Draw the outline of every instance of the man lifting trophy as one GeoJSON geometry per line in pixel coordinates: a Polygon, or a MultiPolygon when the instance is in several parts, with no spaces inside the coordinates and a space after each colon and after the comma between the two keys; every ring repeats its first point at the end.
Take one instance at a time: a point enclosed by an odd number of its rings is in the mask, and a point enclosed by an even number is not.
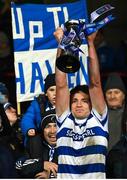
{"type": "Polygon", "coordinates": [[[64,52],[63,55],[57,58],[56,63],[57,68],[66,73],[73,73],[78,71],[80,67],[79,55],[79,51],[83,53],[80,47],[82,44],[84,39],[86,39],[86,37],[95,32],[99,29],[101,28],[114,19],[115,18],[111,15],[109,15],[105,18],[104,19],[97,22],[94,21],[101,15],[115,8],[110,5],[111,4],[107,4],[103,6],[91,13],[91,19],[90,23],[87,23],[83,20],[71,20],[64,23],[66,24],[62,25],[62,26],[64,33],[64,35],[59,45],[59,48],[63,49],[64,52]]]}

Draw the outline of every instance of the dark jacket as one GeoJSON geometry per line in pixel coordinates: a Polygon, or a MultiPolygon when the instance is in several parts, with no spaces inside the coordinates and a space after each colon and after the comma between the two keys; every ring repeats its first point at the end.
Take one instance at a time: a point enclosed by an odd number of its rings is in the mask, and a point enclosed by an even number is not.
{"type": "Polygon", "coordinates": [[[18,135],[17,129],[17,122],[14,126],[10,126],[10,124],[3,107],[4,106],[0,104],[0,178],[18,178],[18,174],[16,172],[15,165],[15,161],[24,154],[24,148],[22,143],[21,140],[18,135]]]}
{"type": "Polygon", "coordinates": [[[17,122],[12,126],[11,126],[4,110],[3,105],[0,105],[0,113],[1,119],[0,136],[0,143],[7,147],[12,153],[15,160],[17,160],[24,152],[24,147],[22,141],[21,132],[18,131],[18,119],[17,122]],[[20,135],[20,139],[19,137],[20,135]]]}
{"type": "Polygon", "coordinates": [[[106,177],[112,179],[112,178],[114,179],[118,178],[120,179],[127,178],[127,168],[126,170],[127,164],[127,135],[123,135],[121,138],[109,152],[106,160],[106,177]]]}
{"type": "MultiPolygon", "coordinates": [[[[50,155],[50,153],[51,147],[44,141],[42,139],[39,135],[35,136],[34,136],[30,138],[29,139],[29,145],[28,152],[29,155],[18,160],[16,164],[16,168],[21,178],[34,178],[36,174],[43,171],[44,169],[44,161],[49,161],[50,155]]],[[[57,164],[58,163],[58,159],[57,150],[58,149],[54,148],[53,159],[51,161],[57,164]]]]}
{"type": "Polygon", "coordinates": [[[106,160],[106,177],[111,179],[112,178],[119,178],[119,179],[123,178],[127,178],[127,173],[126,169],[127,165],[127,97],[125,100],[124,111],[122,117],[121,125],[122,127],[122,135],[118,142],[114,145],[107,155],[106,160]]]}

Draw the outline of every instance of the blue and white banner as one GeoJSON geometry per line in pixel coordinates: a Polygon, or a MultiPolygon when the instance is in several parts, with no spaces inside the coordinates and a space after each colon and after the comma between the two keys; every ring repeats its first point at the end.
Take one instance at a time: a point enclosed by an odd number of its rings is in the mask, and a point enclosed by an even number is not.
{"type": "MultiPolygon", "coordinates": [[[[32,100],[34,96],[37,96],[44,91],[44,80],[47,75],[55,71],[55,63],[57,47],[57,43],[53,35],[56,28],[65,22],[72,19],[77,19],[75,20],[82,19],[87,21],[87,9],[85,0],[80,0],[72,3],[58,4],[21,4],[11,3],[12,20],[12,24],[14,47],[15,70],[16,78],[17,102],[20,102],[32,100]]],[[[79,84],[88,84],[87,58],[88,54],[87,45],[85,42],[81,47],[84,52],[85,53],[80,55],[80,61],[81,67],[79,71],[75,73],[68,75],[68,83],[70,89],[79,84]]]]}

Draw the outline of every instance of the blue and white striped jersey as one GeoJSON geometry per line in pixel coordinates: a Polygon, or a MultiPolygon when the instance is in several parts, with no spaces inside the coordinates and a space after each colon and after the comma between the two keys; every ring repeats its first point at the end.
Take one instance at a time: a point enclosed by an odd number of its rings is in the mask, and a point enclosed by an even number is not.
{"type": "Polygon", "coordinates": [[[58,131],[57,136],[58,158],[58,172],[57,177],[66,179],[67,178],[83,178],[81,179],[90,178],[105,178],[105,157],[107,152],[108,136],[107,110],[107,106],[102,116],[99,115],[95,109],[92,109],[90,115],[86,118],[82,120],[75,119],[71,112],[67,111],[60,116],[57,120],[58,131]]]}

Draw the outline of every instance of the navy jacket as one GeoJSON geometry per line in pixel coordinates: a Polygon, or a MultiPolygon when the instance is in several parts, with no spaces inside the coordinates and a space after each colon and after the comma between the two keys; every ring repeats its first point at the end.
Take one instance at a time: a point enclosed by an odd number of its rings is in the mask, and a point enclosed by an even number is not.
{"type": "MultiPolygon", "coordinates": [[[[43,140],[41,136],[37,135],[29,138],[29,145],[30,149],[27,151],[29,151],[27,155],[19,159],[16,163],[16,168],[18,173],[21,178],[34,178],[36,174],[43,171],[44,169],[44,161],[50,161],[55,163],[58,164],[58,159],[57,148],[54,148],[54,152],[53,155],[52,160],[48,160],[50,159],[50,151],[52,147],[51,146],[47,144],[47,142],[43,140]],[[33,147],[34,144],[36,144],[36,148],[35,146],[33,147]]],[[[51,174],[51,176],[50,179],[52,176],[51,174]]]]}

